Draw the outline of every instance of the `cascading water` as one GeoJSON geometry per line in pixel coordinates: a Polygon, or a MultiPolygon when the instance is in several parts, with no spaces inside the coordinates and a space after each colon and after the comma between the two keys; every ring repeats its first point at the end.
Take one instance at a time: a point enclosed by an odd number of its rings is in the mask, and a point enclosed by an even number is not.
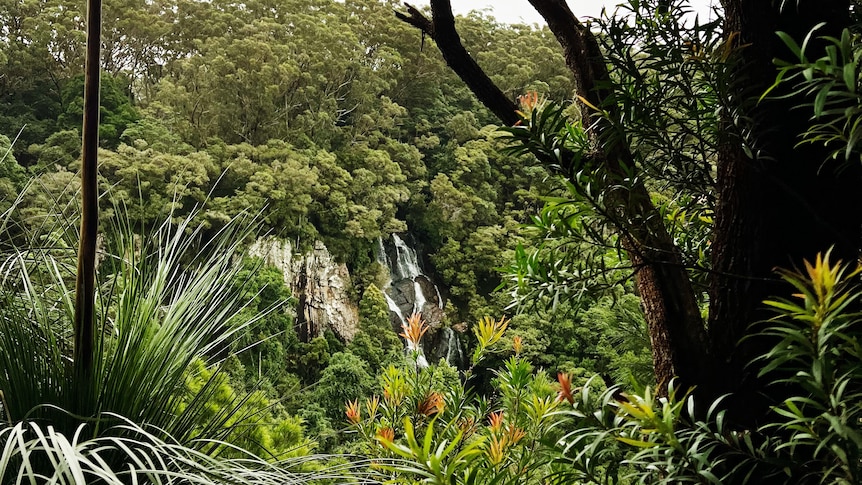
{"type": "Polygon", "coordinates": [[[422,275],[415,250],[411,248],[396,234],[392,234],[392,236],[396,251],[396,267],[399,277],[405,279],[414,279],[418,276],[422,275]]]}
{"type": "Polygon", "coordinates": [[[421,313],[424,307],[427,302],[424,296],[422,288],[419,282],[414,278],[413,287],[414,285],[414,293],[415,297],[413,305],[413,313],[421,313]]]}
{"type": "MultiPolygon", "coordinates": [[[[374,253],[376,262],[387,269],[391,268],[388,256],[386,252],[382,237],[378,237],[376,241],[376,245],[374,249],[374,253]]],[[[391,283],[391,277],[387,284],[391,283]]]]}
{"type": "Polygon", "coordinates": [[[426,315],[429,296],[436,301],[437,308],[443,309],[443,297],[440,293],[440,289],[423,273],[419,265],[419,259],[416,255],[416,250],[412,249],[398,234],[392,234],[392,241],[395,251],[395,260],[390,262],[382,239],[378,239],[375,251],[375,258],[377,262],[389,268],[390,279],[386,284],[384,291],[391,301],[389,308],[394,311],[393,305],[399,307],[398,313],[401,320],[406,320],[409,313],[422,313],[426,315]],[[434,291],[433,295],[427,295],[426,291],[432,287],[434,291]]]}
{"type": "Polygon", "coordinates": [[[458,366],[465,361],[465,357],[463,348],[454,330],[450,327],[445,327],[442,331],[442,341],[445,342],[445,359],[449,364],[457,367],[458,366]]]}
{"type": "Polygon", "coordinates": [[[391,298],[389,290],[392,284],[391,271],[391,265],[383,242],[382,237],[377,237],[377,243],[374,249],[375,261],[383,267],[389,269],[389,275],[382,289],[390,312],[396,315],[402,327],[406,325],[406,320],[404,315],[396,302],[391,298]]]}
{"type": "Polygon", "coordinates": [[[403,327],[407,325],[407,323],[399,307],[389,295],[384,292],[384,295],[388,306],[391,313],[395,313],[400,321],[401,326],[403,327]]]}
{"type": "MultiPolygon", "coordinates": [[[[440,289],[429,276],[423,273],[416,250],[397,234],[393,234],[389,253],[382,238],[378,238],[374,249],[375,259],[380,265],[389,269],[389,278],[386,282],[383,289],[390,311],[396,315],[393,319],[394,324],[405,325],[410,313],[422,313],[423,318],[433,327],[429,335],[435,334],[434,328],[438,328],[441,321],[444,302],[440,289]]],[[[432,350],[436,358],[441,358],[439,350],[444,346],[453,350],[446,350],[445,359],[454,365],[463,365],[463,350],[453,331],[452,336],[440,334],[429,342],[437,343],[432,350]]],[[[417,362],[420,365],[427,365],[425,351],[420,344],[417,362]]]]}

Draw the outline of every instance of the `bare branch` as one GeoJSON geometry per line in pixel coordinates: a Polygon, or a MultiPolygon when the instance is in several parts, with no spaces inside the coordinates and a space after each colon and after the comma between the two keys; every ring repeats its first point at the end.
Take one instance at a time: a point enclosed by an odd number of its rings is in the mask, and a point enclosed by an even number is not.
{"type": "Polygon", "coordinates": [[[404,3],[408,13],[405,14],[396,10],[395,15],[397,18],[419,29],[424,34],[428,35],[434,40],[434,30],[433,23],[429,20],[417,9],[414,6],[404,3]]]}
{"type": "Polygon", "coordinates": [[[470,55],[463,45],[455,27],[455,21],[449,0],[431,0],[432,20],[429,20],[414,7],[406,4],[407,14],[395,12],[398,18],[419,29],[435,41],[449,67],[465,82],[481,103],[491,110],[505,125],[513,125],[520,120],[516,113],[517,107],[494,83],[470,55]]]}
{"type": "Polygon", "coordinates": [[[603,56],[593,33],[575,17],[565,0],[529,0],[530,3],[546,21],[549,28],[563,48],[565,61],[576,81],[577,92],[595,106],[601,106],[608,93],[595,90],[596,80],[604,80],[608,78],[608,72],[603,56]]]}

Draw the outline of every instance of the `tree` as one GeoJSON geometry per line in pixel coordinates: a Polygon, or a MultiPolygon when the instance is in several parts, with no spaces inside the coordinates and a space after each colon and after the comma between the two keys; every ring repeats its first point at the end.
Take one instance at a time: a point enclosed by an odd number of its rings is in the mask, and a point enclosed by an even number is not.
{"type": "MultiPolygon", "coordinates": [[[[816,24],[827,21],[826,32],[834,34],[849,23],[848,1],[775,3],[767,1],[725,0],[721,36],[681,39],[679,24],[661,23],[684,5],[676,2],[646,2],[649,11],[639,19],[669,30],[651,40],[668,45],[690,62],[700,55],[711,60],[718,80],[707,93],[715,98],[720,115],[715,121],[717,156],[708,160],[716,172],[714,185],[708,189],[715,197],[708,275],[709,322],[701,316],[697,291],[683,255],[645,183],[650,168],[634,137],[629,135],[632,108],[608,65],[613,62],[600,47],[600,39],[574,15],[564,0],[530,0],[562,47],[564,59],[576,82],[581,124],[587,128],[579,153],[564,144],[545,150],[540,145],[531,151],[570,182],[575,196],[592,203],[591,210],[610,230],[629,260],[649,328],[656,376],[661,389],[676,375],[684,386],[697,385],[700,393],[715,395],[757,385],[744,370],[758,345],[736,346],[752,324],[764,317],[758,310],[761,300],[780,291],[772,268],[796,264],[833,245],[836,257],[853,261],[859,248],[860,213],[847,216],[841,208],[858,206],[858,197],[852,188],[859,182],[862,165],[846,165],[839,175],[836,161],[825,161],[830,153],[817,146],[796,147],[797,136],[808,127],[807,115],[790,109],[802,101],[794,98],[756,100],[773,82],[777,72],[771,60],[785,54],[775,33],[778,29],[800,39],[816,24]]],[[[431,0],[431,18],[411,6],[396,15],[434,40],[447,63],[505,126],[524,122],[513,99],[503,93],[462,46],[449,0],[431,0]]],[[[651,45],[631,43],[626,56],[637,65],[634,52],[651,45]]],[[[633,111],[642,119],[655,113],[633,111]]],[[[526,117],[537,106],[527,102],[526,117]]],[[[686,150],[686,139],[681,139],[679,150],[686,150]]]]}
{"type": "Polygon", "coordinates": [[[359,318],[360,330],[348,346],[348,350],[353,354],[363,359],[371,369],[381,369],[391,362],[401,360],[403,353],[403,346],[398,336],[393,330],[391,321],[390,310],[386,302],[384,293],[372,283],[365,290],[359,302],[359,318]]]}

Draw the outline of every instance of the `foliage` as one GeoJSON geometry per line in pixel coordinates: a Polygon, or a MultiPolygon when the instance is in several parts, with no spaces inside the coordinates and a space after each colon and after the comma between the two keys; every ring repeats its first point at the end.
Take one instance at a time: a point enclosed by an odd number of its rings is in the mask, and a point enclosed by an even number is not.
{"type": "Polygon", "coordinates": [[[333,468],[316,472],[290,472],[288,468],[303,463],[297,459],[294,463],[283,462],[276,466],[247,455],[232,459],[216,458],[179,444],[173,440],[152,432],[117,415],[104,416],[103,421],[116,423],[113,427],[102,431],[100,438],[85,438],[93,433],[86,429],[87,424],[80,424],[72,435],[60,433],[50,425],[34,421],[27,421],[0,428],[0,441],[3,450],[0,456],[0,479],[5,483],[15,480],[19,482],[71,484],[91,483],[122,484],[143,482],[156,484],[171,483],[221,484],[225,483],[248,484],[291,484],[314,483],[351,472],[357,482],[362,481],[362,472],[355,470],[333,468]],[[123,467],[113,467],[109,464],[118,461],[124,463],[123,467]]]}
{"type": "Polygon", "coordinates": [[[816,143],[830,147],[832,157],[850,160],[853,154],[858,151],[857,145],[862,135],[860,124],[862,117],[862,102],[858,90],[862,74],[859,70],[859,62],[862,57],[859,34],[846,27],[838,38],[828,36],[816,37],[816,33],[821,24],[808,33],[801,45],[785,32],[778,32],[779,36],[795,58],[792,62],[776,60],[780,69],[775,83],[765,97],[782,83],[791,84],[791,91],[784,97],[803,97],[809,101],[800,107],[811,108],[812,125],[801,137],[801,143],[816,143]],[[825,55],[816,59],[809,59],[810,44],[826,43],[825,55]]]}
{"type": "MultiPolygon", "coordinates": [[[[859,476],[859,394],[862,386],[858,344],[861,319],[853,307],[862,294],[858,278],[859,270],[841,263],[831,263],[828,254],[806,264],[804,272],[784,271],[781,275],[798,291],[792,300],[783,299],[766,302],[778,312],[761,334],[772,339],[773,346],[761,356],[763,376],[770,379],[766,388],[788,396],[775,405],[763,425],[753,430],[730,425],[724,398],[711,403],[705,411],[693,396],[679,396],[671,389],[667,398],[656,398],[648,389],[642,394],[622,394],[612,388],[597,399],[584,395],[567,413],[580,424],[562,439],[563,453],[574,466],[567,479],[600,482],[605,479],[589,467],[597,463],[611,463],[624,455],[625,475],[641,483],[749,483],[768,479],[796,483],[855,483],[859,476]]],[[[604,471],[616,474],[620,471],[608,466],[604,471]]]]}
{"type": "Polygon", "coordinates": [[[622,4],[615,15],[596,19],[603,35],[597,36],[609,65],[610,78],[596,86],[607,106],[585,105],[592,117],[602,119],[602,128],[582,126],[577,109],[548,100],[535,92],[521,96],[520,125],[501,128],[510,144],[508,153],[533,155],[558,179],[550,193],[543,196],[544,206],[525,228],[529,243],[517,248],[506,285],[520,306],[552,306],[614,288],[633,274],[622,247],[624,240],[641,227],[660,223],[675,241],[699,291],[706,292],[704,269],[709,267],[709,238],[714,204],[715,164],[718,147],[718,116],[727,92],[728,69],[735,51],[720,35],[718,20],[706,23],[686,22],[686,1],[670,2],[630,2],[622,4]],[[640,185],[646,185],[659,212],[654,221],[626,220],[614,205],[617,198],[640,185]],[[602,151],[619,156],[620,147],[632,157],[613,161],[620,164],[618,174],[608,170],[608,164],[596,154],[602,151]]]}
{"type": "Polygon", "coordinates": [[[18,193],[24,182],[24,169],[17,162],[12,152],[12,144],[8,137],[0,134],[0,170],[0,213],[5,213],[13,206],[18,193]]]}
{"type": "MultiPolygon", "coordinates": [[[[604,390],[595,377],[576,389],[568,375],[561,374],[555,387],[521,356],[524,343],[518,335],[512,342],[516,353],[498,369],[492,401],[470,394],[458,385],[438,392],[432,387],[434,367],[390,368],[381,375],[384,396],[348,402],[347,417],[365,444],[365,449],[395,481],[416,480],[426,483],[530,483],[550,480],[556,483],[616,483],[621,480],[640,483],[749,483],[766,479],[797,483],[857,483],[859,471],[859,396],[862,383],[859,349],[860,315],[854,310],[862,293],[858,268],[830,262],[828,254],[806,264],[804,271],[782,271],[783,278],[795,287],[794,299],[766,302],[778,312],[762,332],[773,344],[762,356],[762,375],[769,379],[767,388],[788,396],[776,404],[762,425],[750,429],[730,424],[726,399],[721,398],[705,406],[690,394],[679,395],[671,383],[667,397],[656,397],[649,387],[639,392],[622,392],[617,386],[604,390]]],[[[502,323],[488,319],[485,330],[476,331],[486,350],[503,330],[502,323]]],[[[416,322],[404,335],[415,341],[422,329],[416,322]]]]}
{"type": "MultiPolygon", "coordinates": [[[[406,368],[391,366],[380,375],[384,395],[347,402],[346,416],[364,445],[364,452],[379,461],[390,479],[397,481],[420,481],[424,483],[536,483],[549,472],[550,452],[544,440],[552,440],[554,426],[559,424],[555,411],[558,405],[557,390],[543,372],[534,373],[532,366],[519,355],[519,346],[495,378],[496,397],[491,401],[473,394],[458,380],[447,377],[446,363],[419,366],[419,340],[426,327],[416,314],[405,325],[403,336],[407,339],[411,357],[406,368]]],[[[475,330],[479,345],[473,359],[475,365],[499,342],[506,329],[506,320],[487,317],[475,330]]],[[[567,392],[566,384],[561,384],[560,396],[567,392]]]]}
{"type": "Polygon", "coordinates": [[[383,369],[389,364],[401,359],[402,353],[402,345],[396,334],[392,329],[390,311],[385,299],[385,294],[371,283],[365,290],[359,302],[359,331],[348,346],[348,350],[361,358],[368,364],[370,369],[383,369]]]}
{"type": "Polygon", "coordinates": [[[328,418],[334,421],[342,415],[343,408],[341,404],[344,399],[360,399],[370,394],[374,385],[374,381],[365,363],[359,357],[347,352],[339,352],[332,355],[329,364],[323,371],[319,380],[316,384],[313,393],[314,400],[322,406],[328,418]]]}
{"type": "Polygon", "coordinates": [[[654,383],[649,337],[640,306],[639,298],[629,293],[618,292],[590,302],[582,301],[559,304],[557,310],[526,312],[512,317],[509,334],[522,338],[522,356],[536,366],[544,369],[553,375],[560,372],[569,373],[579,386],[596,373],[609,386],[619,384],[626,385],[637,383],[636,387],[654,383]],[[574,311],[572,306],[585,308],[574,311]]]}
{"type": "Polygon", "coordinates": [[[204,448],[208,453],[221,456],[240,457],[250,454],[270,460],[280,460],[308,455],[310,446],[305,440],[301,422],[298,418],[288,415],[280,404],[273,401],[261,390],[239,393],[230,385],[227,374],[216,369],[207,369],[201,361],[195,361],[191,367],[186,382],[185,394],[178,404],[180,413],[193,403],[197,396],[205,392],[206,400],[197,412],[198,427],[189,433],[195,437],[204,436],[208,439],[231,444],[227,446],[216,442],[204,448]]]}
{"type": "MultiPolygon", "coordinates": [[[[178,453],[188,453],[189,460],[203,452],[213,454],[227,446],[235,456],[254,457],[233,445],[220,445],[211,440],[236,438],[258,452],[284,456],[303,441],[299,422],[276,412],[260,393],[243,396],[227,387],[222,375],[205,368],[219,363],[241,334],[256,325],[267,313],[241,314],[248,297],[233,284],[241,268],[232,256],[249,233],[248,221],[236,219],[207,243],[200,244],[200,233],[189,228],[190,217],[175,226],[168,220],[147,236],[136,234],[122,218],[122,208],[111,230],[105,233],[103,258],[99,266],[98,331],[95,366],[91,382],[74,376],[70,362],[72,305],[70,288],[75,233],[60,225],[12,239],[25,245],[4,249],[0,354],[5,372],[0,375],[4,432],[20,437],[22,445],[47,452],[27,474],[49,473],[58,466],[49,453],[72,451],[66,443],[86,443],[80,451],[95,461],[88,465],[95,474],[102,468],[120,471],[128,460],[158,460],[158,454],[136,458],[135,452],[124,458],[121,443],[140,439],[133,426],[126,426],[126,421],[153,430],[178,453]],[[39,437],[43,425],[49,425],[50,443],[39,437]],[[107,440],[104,451],[99,440],[107,440]]],[[[131,461],[127,464],[142,467],[142,461],[131,461]]]]}
{"type": "Polygon", "coordinates": [[[279,399],[297,392],[299,385],[298,378],[287,371],[288,354],[296,351],[299,344],[290,312],[295,303],[284,281],[284,276],[277,268],[265,265],[258,258],[246,258],[242,259],[242,267],[235,276],[234,285],[248,303],[235,319],[237,325],[242,327],[242,322],[250,320],[261,314],[260,322],[252,328],[246,327],[236,343],[237,360],[244,372],[239,376],[233,373],[248,390],[263,390],[271,399],[279,399]]]}

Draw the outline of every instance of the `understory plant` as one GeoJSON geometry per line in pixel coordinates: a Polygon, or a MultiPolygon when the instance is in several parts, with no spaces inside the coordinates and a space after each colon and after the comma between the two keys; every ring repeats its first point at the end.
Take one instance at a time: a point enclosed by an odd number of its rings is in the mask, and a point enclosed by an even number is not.
{"type": "Polygon", "coordinates": [[[765,302],[777,312],[758,336],[772,342],[771,348],[758,358],[766,395],[780,395],[761,425],[753,428],[737,425],[727,416],[725,398],[703,404],[690,395],[678,395],[671,386],[667,397],[658,398],[648,389],[642,393],[621,393],[613,388],[598,396],[582,395],[566,413],[578,424],[559,441],[561,457],[572,465],[566,475],[568,480],[586,483],[614,482],[623,479],[639,483],[755,483],[770,480],[779,483],[858,483],[862,478],[862,367],[862,315],[857,311],[862,291],[859,267],[830,261],[828,253],[804,264],[803,271],[781,271],[782,277],[797,290],[793,297],[765,302]],[[595,468],[595,464],[611,464],[611,459],[621,461],[623,468],[595,468]]]}
{"type": "Polygon", "coordinates": [[[227,392],[220,365],[237,349],[234,341],[266,315],[244,313],[249,298],[235,282],[241,269],[240,248],[255,226],[253,216],[238,217],[216,231],[190,226],[192,216],[178,220],[167,215],[164,222],[149,230],[133,228],[123,216],[125,208],[115,207],[112,218],[104,220],[97,267],[96,334],[92,372],[87,380],[75,371],[71,358],[75,240],[74,221],[46,218],[47,224],[35,224],[33,233],[27,232],[12,208],[3,215],[5,239],[0,266],[0,417],[0,471],[3,481],[74,483],[134,483],[142,481],[157,483],[296,483],[343,472],[337,468],[309,474],[290,471],[318,468],[303,466],[308,457],[278,463],[276,459],[308,453],[298,420],[284,416],[273,403],[262,401],[260,393],[227,392]]]}
{"type": "MultiPolygon", "coordinates": [[[[728,416],[727,396],[711,402],[699,401],[691,392],[680,393],[671,381],[666,397],[660,397],[650,388],[628,393],[617,387],[602,389],[598,377],[575,389],[564,374],[554,384],[520,357],[517,338],[512,356],[497,370],[492,396],[477,396],[460,384],[448,390],[436,391],[416,384],[434,372],[434,368],[391,369],[382,375],[383,397],[347,404],[347,418],[366,444],[366,453],[394,483],[669,483],[830,483],[853,484],[862,481],[862,337],[862,314],[858,310],[862,295],[859,266],[830,261],[828,253],[804,264],[802,271],[782,271],[780,276],[796,290],[791,298],[766,301],[776,316],[763,324],[758,336],[771,344],[757,360],[766,396],[773,396],[774,404],[758,426],[746,426],[728,416]]],[[[505,321],[486,320],[476,327],[479,344],[472,363],[477,363],[505,330],[505,321]]],[[[423,324],[414,317],[404,335],[409,339],[422,334],[423,324]]]]}
{"type": "Polygon", "coordinates": [[[520,337],[513,338],[513,349],[501,350],[510,355],[501,368],[495,371],[492,396],[480,396],[469,385],[473,370],[492,352],[500,352],[499,345],[508,325],[507,319],[482,318],[474,328],[477,344],[464,380],[452,379],[444,387],[445,363],[418,366],[420,338],[428,328],[420,315],[414,314],[405,325],[402,335],[407,341],[409,365],[402,367],[391,366],[380,375],[383,396],[347,403],[347,419],[365,445],[365,452],[388,479],[396,483],[475,484],[539,483],[553,472],[552,445],[562,416],[557,412],[561,401],[572,398],[568,375],[559,375],[559,383],[554,383],[544,372],[538,371],[521,355],[520,337]]]}

